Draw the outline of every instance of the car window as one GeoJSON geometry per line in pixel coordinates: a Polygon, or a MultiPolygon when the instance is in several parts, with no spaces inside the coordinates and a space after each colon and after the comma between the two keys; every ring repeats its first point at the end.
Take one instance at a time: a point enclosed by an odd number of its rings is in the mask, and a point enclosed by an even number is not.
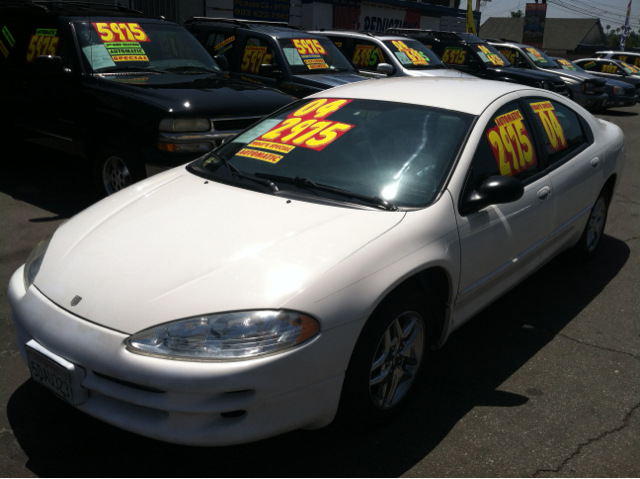
{"type": "Polygon", "coordinates": [[[230,32],[219,32],[213,31],[209,33],[205,43],[205,47],[211,56],[214,57],[217,55],[224,55],[231,66],[234,51],[234,47],[237,43],[235,34],[230,32]]]}
{"type": "Polygon", "coordinates": [[[640,56],[633,56],[622,54],[614,54],[613,58],[630,64],[635,67],[640,67],[640,56]]]}
{"type": "Polygon", "coordinates": [[[240,61],[240,72],[258,75],[260,75],[260,66],[264,64],[268,65],[277,63],[274,59],[273,49],[267,40],[262,39],[255,37],[247,37],[243,46],[242,55],[240,61]]]}
{"type": "Polygon", "coordinates": [[[537,98],[526,98],[525,103],[530,107],[540,132],[545,132],[541,135],[544,142],[550,165],[569,157],[577,150],[588,142],[577,114],[563,105],[555,101],[537,98]]]}
{"type": "MultiPolygon", "coordinates": [[[[472,124],[473,116],[448,110],[392,102],[322,98],[297,102],[260,123],[220,148],[217,153],[243,172],[258,175],[273,175],[293,179],[297,177],[306,178],[316,183],[344,189],[360,194],[382,198],[398,206],[419,207],[429,204],[441,188],[472,124]]],[[[202,165],[214,175],[225,166],[213,156],[202,165]]],[[[282,184],[273,178],[279,188],[288,188],[286,183],[282,184]]]]}
{"type": "Polygon", "coordinates": [[[23,20],[12,16],[0,17],[0,23],[2,31],[0,35],[0,67],[9,66],[16,68],[25,69],[25,63],[24,59],[30,37],[23,20]]]}
{"type": "Polygon", "coordinates": [[[289,65],[293,74],[325,73],[327,70],[349,72],[357,72],[345,56],[332,41],[324,37],[316,38],[281,38],[277,40],[280,45],[284,54],[285,59],[289,65]]]}
{"type": "Polygon", "coordinates": [[[220,71],[215,62],[202,45],[183,27],[177,25],[150,23],[136,23],[123,19],[119,22],[111,22],[79,23],[75,24],[76,33],[85,62],[85,67],[98,73],[103,73],[125,69],[153,69],[166,71],[201,68],[212,71],[220,71]]]}
{"type": "Polygon", "coordinates": [[[471,44],[469,47],[474,54],[474,56],[482,61],[485,65],[490,66],[509,66],[510,64],[509,60],[504,56],[496,49],[492,45],[471,44]]]}
{"type": "Polygon", "coordinates": [[[568,70],[574,71],[578,71],[578,68],[573,64],[569,61],[565,59],[557,58],[559,59],[555,59],[556,63],[561,66],[561,68],[568,70]]]}
{"type": "Polygon", "coordinates": [[[445,46],[441,56],[443,62],[450,65],[467,65],[471,57],[468,47],[461,45],[445,46]]]}
{"type": "Polygon", "coordinates": [[[535,65],[542,68],[548,68],[559,69],[560,67],[548,56],[540,50],[534,47],[527,46],[523,48],[524,52],[535,65]]]}
{"type": "Polygon", "coordinates": [[[476,190],[489,177],[497,175],[514,177],[523,181],[535,175],[540,171],[532,134],[533,131],[518,102],[510,102],[495,113],[485,129],[472,162],[473,180],[476,190]]]}
{"type": "Polygon", "coordinates": [[[29,21],[26,38],[27,42],[24,60],[29,65],[37,56],[44,55],[61,56],[64,67],[71,67],[71,63],[67,41],[60,25],[55,22],[48,20],[29,21]]]}
{"type": "Polygon", "coordinates": [[[433,52],[418,41],[409,39],[403,40],[384,40],[383,43],[395,56],[405,69],[418,69],[441,68],[443,61],[433,52]]]}
{"type": "Polygon", "coordinates": [[[532,68],[528,62],[520,51],[514,48],[504,47],[500,47],[498,50],[511,64],[519,68],[532,68]]]}
{"type": "Polygon", "coordinates": [[[385,58],[381,48],[376,44],[372,42],[360,39],[354,39],[353,44],[353,52],[351,58],[351,62],[359,68],[366,70],[375,71],[378,64],[381,63],[389,63],[385,58]]]}
{"type": "Polygon", "coordinates": [[[611,62],[600,62],[599,66],[602,73],[606,73],[615,74],[618,72],[618,66],[615,64],[611,62]]]}

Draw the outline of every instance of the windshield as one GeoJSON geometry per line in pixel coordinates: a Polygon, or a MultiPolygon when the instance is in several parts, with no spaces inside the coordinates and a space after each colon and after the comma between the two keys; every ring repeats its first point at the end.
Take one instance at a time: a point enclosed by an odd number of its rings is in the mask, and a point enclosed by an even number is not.
{"type": "MultiPolygon", "coordinates": [[[[282,190],[301,191],[290,180],[297,179],[298,184],[305,180],[367,196],[381,198],[396,206],[413,207],[425,206],[431,203],[441,188],[472,123],[473,116],[451,111],[399,103],[368,100],[324,99],[300,100],[274,116],[264,120],[220,148],[207,159],[196,160],[195,166],[214,178],[223,178],[228,173],[224,160],[241,172],[260,178],[269,178],[282,190]]],[[[322,190],[315,190],[306,194],[336,199],[332,193],[322,190]]]]}
{"type": "Polygon", "coordinates": [[[548,56],[543,52],[533,47],[524,47],[523,49],[525,53],[533,62],[537,66],[542,68],[559,69],[562,68],[556,63],[548,56]]]}
{"type": "Polygon", "coordinates": [[[287,61],[291,68],[293,74],[306,74],[334,72],[347,72],[358,73],[343,54],[329,39],[324,38],[287,38],[278,40],[287,61]]]}
{"type": "Polygon", "coordinates": [[[584,71],[579,67],[566,59],[556,58],[553,60],[563,69],[574,71],[584,71]]]}
{"type": "Polygon", "coordinates": [[[216,71],[220,71],[216,63],[196,39],[181,26],[150,23],[133,23],[125,21],[117,23],[84,23],[76,24],[77,37],[84,56],[85,66],[97,73],[124,70],[140,70],[173,71],[181,73],[216,71]]]}
{"type": "Polygon", "coordinates": [[[415,40],[404,39],[406,40],[387,40],[383,41],[384,45],[393,53],[404,68],[411,69],[446,68],[447,68],[436,54],[419,42],[415,40]]]}
{"type": "Polygon", "coordinates": [[[484,63],[489,65],[498,66],[512,66],[508,59],[500,53],[497,49],[490,45],[470,44],[471,49],[475,52],[476,56],[484,63]]]}
{"type": "Polygon", "coordinates": [[[621,67],[626,73],[631,74],[636,74],[640,73],[640,69],[637,68],[624,62],[620,62],[621,67]]]}

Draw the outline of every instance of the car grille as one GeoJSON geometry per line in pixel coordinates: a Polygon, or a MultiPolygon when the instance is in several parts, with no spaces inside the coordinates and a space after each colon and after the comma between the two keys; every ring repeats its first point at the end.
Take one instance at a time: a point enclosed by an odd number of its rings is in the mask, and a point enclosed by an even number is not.
{"type": "Polygon", "coordinates": [[[625,95],[628,96],[635,96],[636,94],[636,90],[634,87],[630,87],[625,89],[625,95]]]}
{"type": "Polygon", "coordinates": [[[241,131],[249,127],[260,120],[264,117],[244,117],[242,118],[218,119],[211,119],[212,126],[214,131],[235,131],[233,130],[241,131]]]}

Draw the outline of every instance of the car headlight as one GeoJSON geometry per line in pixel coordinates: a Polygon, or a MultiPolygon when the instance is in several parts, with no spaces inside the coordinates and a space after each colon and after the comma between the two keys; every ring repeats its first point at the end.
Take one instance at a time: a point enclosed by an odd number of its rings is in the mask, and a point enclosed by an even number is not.
{"type": "Polygon", "coordinates": [[[304,314],[287,310],[260,310],[256,311],[233,312],[209,315],[175,321],[141,331],[131,336],[126,342],[127,348],[132,352],[174,359],[199,360],[230,360],[247,359],[283,351],[305,342],[319,332],[320,328],[316,320],[304,314]]]}
{"type": "Polygon", "coordinates": [[[211,127],[211,123],[209,119],[203,118],[180,118],[176,119],[170,118],[160,120],[159,130],[162,132],[178,133],[191,132],[203,132],[210,131],[211,127]]]}
{"type": "Polygon", "coordinates": [[[623,87],[615,86],[613,88],[613,93],[616,95],[623,95],[625,94],[625,90],[623,87]]]}
{"type": "Polygon", "coordinates": [[[552,91],[555,91],[555,86],[552,82],[548,81],[538,81],[540,82],[535,82],[535,86],[538,88],[544,89],[552,91]]]}
{"type": "Polygon", "coordinates": [[[34,249],[30,254],[25,264],[24,271],[24,284],[26,290],[33,283],[38,273],[48,247],[53,235],[50,236],[42,240],[34,249]]]}

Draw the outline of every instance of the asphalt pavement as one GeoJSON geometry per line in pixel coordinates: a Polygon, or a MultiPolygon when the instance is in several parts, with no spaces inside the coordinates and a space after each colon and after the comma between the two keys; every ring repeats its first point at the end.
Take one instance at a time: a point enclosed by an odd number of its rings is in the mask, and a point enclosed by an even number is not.
{"type": "Polygon", "coordinates": [[[627,157],[624,175],[612,202],[600,252],[590,261],[584,264],[563,253],[455,332],[442,349],[432,354],[427,377],[419,385],[404,415],[376,430],[360,430],[334,425],[319,431],[298,431],[251,444],[220,448],[199,448],[170,445],[125,432],[94,419],[70,407],[33,382],[19,354],[6,296],[8,280],[38,242],[67,218],[91,204],[83,174],[49,156],[3,148],[0,169],[0,401],[0,477],[65,476],[297,476],[541,476],[640,476],[640,117],[640,105],[614,110],[597,115],[619,125],[626,133],[627,157]]]}

